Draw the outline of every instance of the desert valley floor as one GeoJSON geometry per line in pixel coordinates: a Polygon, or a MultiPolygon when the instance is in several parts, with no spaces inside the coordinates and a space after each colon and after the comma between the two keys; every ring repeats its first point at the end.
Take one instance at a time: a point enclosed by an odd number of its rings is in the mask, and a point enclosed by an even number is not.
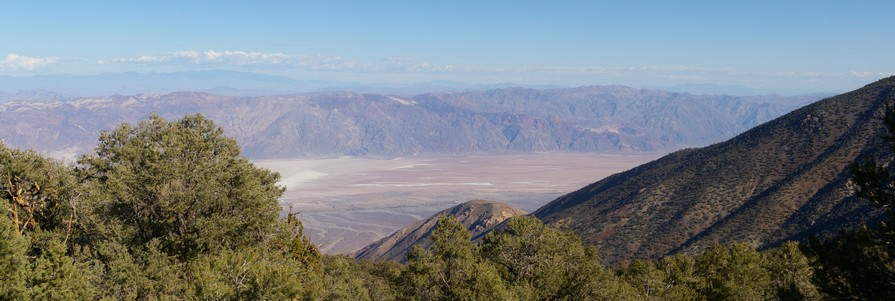
{"type": "Polygon", "coordinates": [[[287,188],[281,202],[285,209],[291,206],[299,212],[306,232],[323,252],[331,254],[348,253],[365,246],[417,220],[428,217],[441,210],[472,199],[485,199],[504,202],[529,212],[560,196],[610,175],[658,158],[662,154],[613,155],[602,154],[544,153],[540,154],[448,156],[428,156],[385,159],[346,157],[325,159],[256,160],[257,165],[279,172],[283,178],[279,184],[287,188]]]}

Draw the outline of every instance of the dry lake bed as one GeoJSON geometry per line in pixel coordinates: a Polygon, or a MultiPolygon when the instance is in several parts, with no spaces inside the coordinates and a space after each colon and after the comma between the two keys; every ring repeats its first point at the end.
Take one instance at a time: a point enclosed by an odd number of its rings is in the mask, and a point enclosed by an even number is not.
{"type": "Polygon", "coordinates": [[[658,158],[662,154],[618,155],[596,154],[544,153],[538,154],[503,155],[427,156],[384,159],[348,157],[325,159],[299,159],[254,161],[257,165],[279,172],[282,177],[280,184],[287,188],[281,202],[285,209],[290,206],[299,211],[306,233],[327,254],[340,254],[355,251],[417,220],[429,217],[437,212],[468,200],[483,199],[504,202],[523,210],[530,212],[560,196],[610,175],[658,158]]]}

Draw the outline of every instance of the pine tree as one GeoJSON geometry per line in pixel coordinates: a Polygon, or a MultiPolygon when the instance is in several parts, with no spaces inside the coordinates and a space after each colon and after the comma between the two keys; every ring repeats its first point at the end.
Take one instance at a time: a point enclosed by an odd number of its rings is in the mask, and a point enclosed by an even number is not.
{"type": "Polygon", "coordinates": [[[284,190],[276,185],[280,175],[257,167],[241,155],[235,140],[224,135],[221,129],[200,115],[187,116],[172,123],[154,115],[135,126],[123,124],[113,131],[103,133],[95,152],[80,158],[77,172],[83,180],[84,195],[90,210],[79,222],[87,234],[84,239],[93,269],[103,275],[96,280],[103,295],[131,299],[254,299],[282,300],[300,298],[319,299],[321,288],[320,254],[302,232],[301,224],[291,212],[285,220],[279,218],[280,207],[278,200],[284,190]]]}
{"type": "Polygon", "coordinates": [[[710,300],[762,300],[769,299],[772,294],[770,281],[771,277],[769,271],[764,268],[766,265],[765,258],[753,248],[743,243],[735,243],[728,245],[714,245],[705,250],[703,254],[697,258],[696,265],[698,271],[704,276],[704,281],[699,289],[701,294],[710,300]]]}
{"type": "Polygon", "coordinates": [[[414,300],[502,300],[508,298],[507,292],[495,267],[489,262],[482,260],[476,245],[472,243],[468,230],[454,217],[441,217],[432,235],[433,244],[431,252],[415,247],[408,257],[408,267],[402,275],[398,286],[402,287],[405,299],[414,300]]]}
{"type": "MultiPolygon", "coordinates": [[[[21,300],[25,299],[27,287],[25,281],[30,271],[26,254],[27,243],[24,238],[19,236],[9,219],[0,216],[0,300],[21,300]]],[[[4,204],[0,204],[0,210],[7,211],[7,206],[4,204]]]]}
{"type": "Polygon", "coordinates": [[[28,278],[28,284],[32,300],[88,300],[93,299],[97,292],[90,280],[88,274],[84,272],[88,270],[87,266],[78,262],[73,258],[67,255],[66,249],[60,241],[50,240],[47,246],[43,247],[40,256],[36,258],[32,264],[32,271],[28,278]]]}
{"type": "Polygon", "coordinates": [[[520,299],[537,300],[567,299],[571,300],[594,299],[619,300],[634,297],[633,289],[601,265],[596,248],[584,246],[579,238],[571,233],[558,230],[545,225],[536,218],[527,216],[512,218],[507,221],[504,229],[488,234],[484,239],[482,245],[484,257],[499,266],[503,278],[520,299]]]}
{"type": "Polygon", "coordinates": [[[766,259],[767,268],[772,276],[772,285],[778,299],[783,300],[817,300],[821,298],[818,289],[812,281],[814,276],[814,272],[807,257],[803,254],[799,248],[799,244],[795,242],[786,242],[782,246],[768,250],[763,253],[766,259]]]}
{"type": "Polygon", "coordinates": [[[174,122],[168,122],[156,115],[134,127],[125,123],[113,131],[102,133],[95,153],[83,157],[79,160],[82,176],[91,187],[95,212],[92,230],[106,239],[115,239],[129,246],[142,246],[153,240],[158,240],[163,251],[184,259],[192,258],[204,252],[251,245],[260,242],[274,230],[280,209],[278,200],[284,190],[274,184],[280,179],[278,174],[254,167],[240,152],[235,140],[224,135],[221,129],[200,115],[187,116],[174,122]]]}
{"type": "Polygon", "coordinates": [[[693,256],[681,254],[671,255],[655,261],[645,260],[636,260],[623,269],[622,273],[625,280],[636,288],[644,297],[655,300],[691,300],[703,298],[697,290],[703,286],[704,279],[696,268],[696,262],[693,256]]]}

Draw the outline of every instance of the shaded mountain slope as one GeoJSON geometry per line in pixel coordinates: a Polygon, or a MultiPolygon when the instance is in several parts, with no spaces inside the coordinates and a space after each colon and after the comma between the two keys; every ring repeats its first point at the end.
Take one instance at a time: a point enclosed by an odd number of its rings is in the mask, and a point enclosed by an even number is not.
{"type": "Polygon", "coordinates": [[[847,186],[850,175],[847,166],[857,158],[882,154],[882,145],[878,137],[883,130],[880,118],[884,105],[895,103],[895,76],[874,83],[852,92],[822,100],[752,129],[728,141],[702,148],[682,150],[625,172],[614,175],[554,200],[532,214],[546,222],[576,232],[587,242],[599,246],[605,262],[614,263],[635,258],[654,258],[673,253],[700,250],[715,242],[743,241],[761,247],[853,225],[862,221],[871,221],[880,215],[866,203],[852,197],[847,186]]]}
{"type": "Polygon", "coordinates": [[[436,225],[439,217],[444,216],[452,216],[456,218],[469,230],[473,237],[479,236],[509,218],[526,214],[526,212],[516,209],[504,203],[480,200],[472,200],[444,210],[427,219],[416,222],[352,254],[357,259],[405,261],[407,255],[415,244],[428,249],[432,243],[430,236],[436,225]]]}

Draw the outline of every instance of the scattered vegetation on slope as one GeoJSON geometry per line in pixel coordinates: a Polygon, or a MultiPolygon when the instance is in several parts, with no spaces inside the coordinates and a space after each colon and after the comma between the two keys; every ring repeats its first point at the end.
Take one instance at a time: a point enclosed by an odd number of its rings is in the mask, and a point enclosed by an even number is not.
{"type": "Polygon", "coordinates": [[[599,246],[604,255],[604,263],[613,264],[638,258],[656,258],[681,252],[699,252],[716,243],[739,241],[761,248],[779,245],[788,240],[800,240],[813,235],[834,233],[840,229],[850,229],[861,223],[878,221],[883,212],[852,196],[847,184],[851,176],[849,166],[856,158],[877,157],[886,149],[877,137],[883,129],[881,118],[886,104],[895,103],[895,77],[890,77],[851,92],[814,103],[754,128],[730,140],[703,148],[682,150],[622,173],[611,176],[555,200],[532,213],[545,222],[576,233],[587,243],[599,246]]]}

